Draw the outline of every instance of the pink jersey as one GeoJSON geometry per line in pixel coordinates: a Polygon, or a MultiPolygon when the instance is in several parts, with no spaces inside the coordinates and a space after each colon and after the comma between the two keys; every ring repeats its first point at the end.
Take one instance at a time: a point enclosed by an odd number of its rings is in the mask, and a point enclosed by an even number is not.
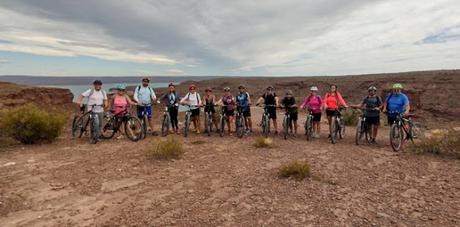
{"type": "Polygon", "coordinates": [[[319,95],[313,96],[315,95],[311,95],[307,97],[306,97],[301,105],[302,110],[303,109],[306,108],[310,110],[314,113],[320,113],[321,111],[322,104],[322,100],[320,96],[319,95]]]}
{"type": "Polygon", "coordinates": [[[124,96],[115,95],[114,97],[113,106],[113,110],[115,115],[119,115],[124,114],[127,110],[128,106],[128,102],[126,97],[124,96]]]}

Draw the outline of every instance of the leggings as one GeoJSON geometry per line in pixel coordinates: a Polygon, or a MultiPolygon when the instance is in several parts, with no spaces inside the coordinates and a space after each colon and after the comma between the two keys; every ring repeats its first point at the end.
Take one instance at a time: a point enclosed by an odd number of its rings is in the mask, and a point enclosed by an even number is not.
{"type": "Polygon", "coordinates": [[[169,112],[171,120],[171,124],[173,129],[178,129],[178,109],[177,107],[173,107],[169,109],[169,112]]]}

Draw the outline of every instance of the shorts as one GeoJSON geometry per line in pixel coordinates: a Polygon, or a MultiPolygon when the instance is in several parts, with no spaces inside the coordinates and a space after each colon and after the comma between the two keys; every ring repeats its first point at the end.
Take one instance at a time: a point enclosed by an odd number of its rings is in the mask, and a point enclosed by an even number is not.
{"type": "Polygon", "coordinates": [[[321,120],[321,116],[322,116],[321,112],[317,113],[313,113],[311,114],[313,118],[312,121],[315,122],[320,122],[321,120]]]}
{"type": "Polygon", "coordinates": [[[249,118],[247,117],[251,117],[251,113],[250,108],[246,108],[248,109],[244,109],[242,113],[244,117],[249,118]]]}
{"type": "Polygon", "coordinates": [[[326,110],[326,115],[329,117],[335,116],[335,114],[337,110],[327,109],[326,110]]]}
{"type": "Polygon", "coordinates": [[[143,113],[144,109],[147,114],[148,119],[151,119],[152,117],[152,106],[138,106],[137,109],[137,114],[138,118],[142,119],[141,118],[143,117],[143,113]]]}
{"type": "Polygon", "coordinates": [[[191,111],[191,117],[199,117],[200,113],[200,108],[195,108],[197,109],[193,109],[189,110],[191,111]]]}
{"type": "Polygon", "coordinates": [[[269,114],[269,118],[272,119],[277,119],[276,110],[276,108],[274,107],[267,107],[267,111],[269,114]]]}
{"type": "Polygon", "coordinates": [[[234,110],[233,109],[231,110],[225,109],[224,111],[227,117],[228,116],[234,116],[234,110]]]}
{"type": "Polygon", "coordinates": [[[292,112],[291,114],[290,112],[290,117],[292,121],[297,121],[298,119],[298,112],[292,112]]]}
{"type": "Polygon", "coordinates": [[[380,116],[376,116],[372,117],[366,117],[366,123],[369,125],[376,125],[376,126],[380,125],[380,116]]]}
{"type": "Polygon", "coordinates": [[[397,117],[396,116],[392,116],[388,115],[387,119],[388,121],[388,125],[392,125],[396,120],[397,117]]]}

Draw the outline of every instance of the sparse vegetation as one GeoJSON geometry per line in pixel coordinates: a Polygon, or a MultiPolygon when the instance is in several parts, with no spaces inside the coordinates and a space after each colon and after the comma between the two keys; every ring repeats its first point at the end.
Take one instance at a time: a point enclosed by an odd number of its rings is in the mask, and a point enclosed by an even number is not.
{"type": "Polygon", "coordinates": [[[419,141],[409,146],[409,150],[410,150],[416,153],[430,153],[444,155],[453,156],[460,159],[460,131],[456,130],[433,130],[429,136],[421,137],[419,141]]]}
{"type": "Polygon", "coordinates": [[[191,142],[191,144],[196,145],[200,145],[205,144],[205,141],[199,140],[191,142]]]}
{"type": "Polygon", "coordinates": [[[254,144],[254,147],[259,148],[271,148],[273,146],[273,142],[271,138],[259,137],[257,137],[254,144]]]}
{"type": "Polygon", "coordinates": [[[279,177],[284,178],[293,178],[297,180],[302,180],[306,178],[306,177],[310,177],[310,166],[307,161],[295,161],[281,167],[278,173],[279,177]]]}
{"type": "Polygon", "coordinates": [[[358,122],[359,118],[361,114],[362,113],[358,110],[349,108],[342,112],[342,113],[344,124],[347,126],[356,126],[358,122]]]}
{"type": "Polygon", "coordinates": [[[2,111],[0,119],[0,126],[2,129],[2,136],[12,138],[24,144],[30,144],[46,142],[50,142],[57,138],[63,129],[66,121],[66,114],[55,112],[48,112],[39,108],[32,104],[28,104],[13,109],[2,111]]]}
{"type": "Polygon", "coordinates": [[[182,142],[181,140],[174,136],[170,136],[165,140],[157,140],[150,143],[147,147],[146,151],[145,151],[147,156],[151,158],[162,160],[180,159],[183,155],[184,152],[182,142]]]}

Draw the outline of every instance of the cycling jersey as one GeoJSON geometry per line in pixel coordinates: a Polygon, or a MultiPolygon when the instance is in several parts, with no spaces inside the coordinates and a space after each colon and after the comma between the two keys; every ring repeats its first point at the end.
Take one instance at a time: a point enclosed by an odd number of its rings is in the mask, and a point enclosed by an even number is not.
{"type": "Polygon", "coordinates": [[[380,114],[380,110],[375,110],[375,108],[380,107],[382,104],[382,102],[379,96],[373,95],[375,96],[369,96],[365,97],[362,103],[365,105],[366,112],[366,116],[369,117],[378,117],[380,114]]]}
{"type": "Polygon", "coordinates": [[[297,111],[297,107],[290,107],[296,104],[295,99],[294,97],[288,98],[289,97],[284,97],[282,101],[281,102],[282,104],[289,113],[296,113],[297,111]]]}
{"type": "Polygon", "coordinates": [[[249,97],[250,97],[248,92],[245,92],[238,94],[236,98],[236,100],[238,104],[243,110],[244,111],[248,109],[249,107],[249,97]]]}
{"type": "Polygon", "coordinates": [[[197,106],[201,104],[201,100],[200,95],[196,92],[192,92],[194,93],[188,92],[185,97],[180,101],[183,102],[188,102],[186,103],[195,107],[192,107],[190,108],[193,109],[199,108],[195,106],[197,106]]]}
{"type": "Polygon", "coordinates": [[[113,101],[113,105],[112,107],[114,115],[118,116],[126,113],[128,108],[128,102],[126,96],[115,95],[113,101]]]}
{"type": "Polygon", "coordinates": [[[265,94],[262,95],[262,97],[264,100],[264,104],[267,105],[274,105],[276,104],[276,100],[275,98],[277,97],[276,93],[270,94],[265,93],[265,94]]]}
{"type": "Polygon", "coordinates": [[[225,106],[226,104],[226,110],[231,111],[234,109],[234,97],[231,95],[224,95],[222,98],[222,102],[225,106]]]}
{"type": "Polygon", "coordinates": [[[347,107],[347,106],[340,93],[338,92],[339,91],[335,92],[335,95],[329,92],[327,93],[326,94],[324,98],[324,104],[326,108],[327,109],[332,110],[336,110],[339,108],[339,104],[345,107],[347,107]]]}
{"type": "Polygon", "coordinates": [[[151,104],[153,98],[154,100],[156,97],[154,90],[148,86],[147,87],[141,86],[137,86],[134,93],[134,100],[139,103],[146,105],[151,104]]]}
{"type": "Polygon", "coordinates": [[[405,106],[409,104],[409,100],[407,96],[406,95],[402,93],[398,94],[394,93],[390,93],[386,98],[387,105],[387,109],[389,113],[403,113],[405,110],[405,106]]]}
{"type": "Polygon", "coordinates": [[[312,111],[312,113],[321,113],[321,107],[323,103],[321,96],[317,95],[315,96],[311,95],[307,97],[306,97],[303,102],[301,106],[302,109],[307,107],[308,109],[312,111]]]}
{"type": "Polygon", "coordinates": [[[101,89],[102,90],[98,90],[90,89],[80,94],[84,97],[88,97],[88,111],[92,111],[91,110],[96,113],[103,113],[104,111],[104,109],[102,105],[104,104],[104,100],[107,100],[107,96],[106,92],[101,89]],[[92,107],[90,106],[93,105],[97,105],[99,106],[92,107]]]}

